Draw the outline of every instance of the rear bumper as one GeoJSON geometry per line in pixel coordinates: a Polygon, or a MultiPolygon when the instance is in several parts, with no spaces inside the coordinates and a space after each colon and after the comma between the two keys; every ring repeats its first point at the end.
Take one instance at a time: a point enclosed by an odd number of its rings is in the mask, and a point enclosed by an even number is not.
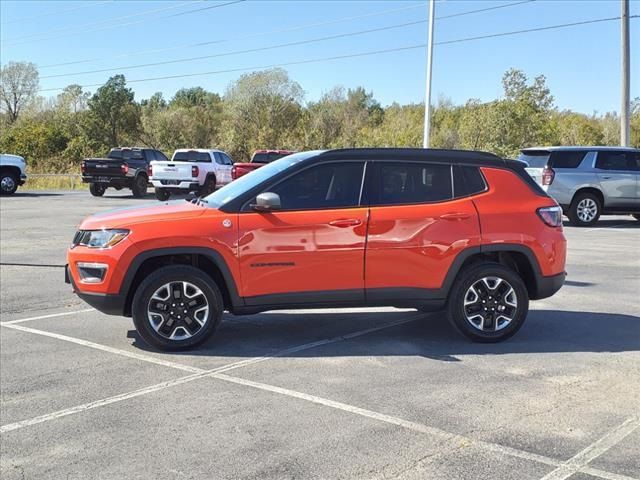
{"type": "Polygon", "coordinates": [[[124,177],[112,177],[104,176],[82,175],[82,183],[95,183],[108,186],[119,187],[126,187],[130,186],[132,178],[124,177]]]}
{"type": "Polygon", "coordinates": [[[564,284],[566,277],[566,272],[564,272],[559,274],[551,276],[538,276],[536,280],[537,286],[535,296],[532,296],[533,301],[550,297],[556,293],[564,284]]]}
{"type": "Polygon", "coordinates": [[[125,297],[118,294],[104,294],[80,292],[77,288],[70,273],[68,264],[65,267],[65,283],[70,284],[77,296],[92,307],[101,312],[110,315],[125,316],[125,297]]]}
{"type": "Polygon", "coordinates": [[[167,183],[171,180],[160,180],[152,179],[151,181],[152,185],[156,188],[172,190],[185,190],[192,191],[197,190],[201,187],[198,182],[194,182],[189,180],[185,181],[180,181],[176,184],[171,184],[167,183]]]}

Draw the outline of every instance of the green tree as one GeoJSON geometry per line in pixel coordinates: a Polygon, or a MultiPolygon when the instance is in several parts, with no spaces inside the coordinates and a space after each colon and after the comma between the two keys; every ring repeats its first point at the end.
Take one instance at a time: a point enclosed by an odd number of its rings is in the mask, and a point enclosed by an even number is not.
{"type": "Polygon", "coordinates": [[[87,121],[86,130],[89,138],[97,143],[109,148],[124,144],[125,140],[129,142],[134,142],[138,139],[140,124],[140,108],[134,101],[134,94],[132,90],[126,87],[126,81],[124,75],[117,75],[112,77],[101,87],[95,93],[88,102],[89,114],[87,121]]]}

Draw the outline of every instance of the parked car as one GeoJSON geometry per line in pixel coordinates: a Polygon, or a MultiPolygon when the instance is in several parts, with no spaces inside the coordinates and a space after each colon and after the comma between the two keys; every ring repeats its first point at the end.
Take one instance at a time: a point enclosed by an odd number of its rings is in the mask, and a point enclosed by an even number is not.
{"type": "Polygon", "coordinates": [[[26,173],[26,163],[23,157],[17,155],[7,154],[0,154],[0,194],[5,195],[10,195],[16,192],[17,188],[25,183],[27,178],[26,173]]]}
{"type": "Polygon", "coordinates": [[[223,310],[242,315],[277,309],[370,306],[414,307],[427,312],[446,308],[453,325],[466,336],[478,342],[496,342],[510,337],[523,325],[530,300],[550,297],[564,284],[566,243],[563,233],[560,207],[527,174],[522,163],[479,152],[412,149],[346,149],[297,153],[271,163],[196,202],[175,203],[121,211],[87,218],[81,223],[67,255],[66,280],[83,300],[104,313],[131,316],[142,339],[166,351],[195,346],[210,337],[220,322],[223,310]]]}
{"type": "Polygon", "coordinates": [[[296,152],[292,151],[286,150],[256,150],[253,155],[250,162],[237,162],[233,165],[232,172],[232,179],[234,180],[269,163],[296,152]]]}
{"type": "Polygon", "coordinates": [[[213,192],[216,188],[228,184],[231,180],[231,170],[233,162],[225,152],[213,149],[177,149],[170,160],[152,162],[150,170],[151,182],[155,188],[155,195],[158,200],[167,201],[172,193],[187,193],[194,192],[202,196],[213,192]]]}
{"type": "Polygon", "coordinates": [[[536,147],[522,150],[519,159],[527,162],[529,172],[550,196],[560,204],[572,225],[587,226],[595,224],[601,215],[613,214],[618,215],[630,214],[640,221],[640,149],[617,147],[536,147]]]}
{"type": "Polygon", "coordinates": [[[130,188],[135,198],[143,197],[147,193],[148,181],[148,168],[151,161],[158,160],[167,160],[166,156],[159,150],[134,147],[119,147],[111,149],[106,158],[92,158],[86,159],[81,163],[82,181],[90,184],[90,191],[93,196],[102,196],[110,186],[119,190],[123,188],[130,188]]]}

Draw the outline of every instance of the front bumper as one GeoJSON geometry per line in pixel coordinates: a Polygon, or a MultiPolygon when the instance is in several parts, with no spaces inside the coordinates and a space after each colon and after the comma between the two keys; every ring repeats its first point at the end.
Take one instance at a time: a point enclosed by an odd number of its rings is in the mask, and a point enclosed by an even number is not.
{"type": "Polygon", "coordinates": [[[22,173],[18,182],[18,186],[19,184],[20,186],[24,185],[27,179],[27,175],[23,173],[22,173]]]}
{"type": "Polygon", "coordinates": [[[92,307],[101,312],[110,315],[125,316],[125,297],[119,294],[88,293],[79,291],[69,270],[69,266],[68,263],[65,267],[65,283],[71,284],[73,290],[81,299],[92,307]]]}

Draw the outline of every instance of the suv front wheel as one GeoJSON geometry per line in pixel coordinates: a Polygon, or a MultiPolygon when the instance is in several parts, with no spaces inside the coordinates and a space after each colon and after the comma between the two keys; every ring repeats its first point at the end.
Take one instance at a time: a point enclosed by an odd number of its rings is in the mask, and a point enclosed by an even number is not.
{"type": "Polygon", "coordinates": [[[222,296],[219,289],[211,278],[199,269],[184,265],[176,265],[163,267],[153,272],[140,284],[135,293],[132,304],[132,317],[137,331],[144,341],[152,346],[165,351],[179,350],[196,346],[207,340],[214,332],[221,320],[224,308],[222,296]]]}
{"type": "Polygon", "coordinates": [[[473,341],[487,343],[502,341],[514,335],[522,326],[528,313],[529,299],[527,289],[518,273],[500,264],[491,262],[474,265],[465,269],[459,274],[452,288],[448,299],[447,310],[449,319],[456,329],[473,341]]]}
{"type": "Polygon", "coordinates": [[[572,225],[579,226],[589,226],[595,224],[598,220],[601,214],[602,206],[599,198],[594,194],[587,192],[583,192],[576,195],[567,214],[572,225]]]}

